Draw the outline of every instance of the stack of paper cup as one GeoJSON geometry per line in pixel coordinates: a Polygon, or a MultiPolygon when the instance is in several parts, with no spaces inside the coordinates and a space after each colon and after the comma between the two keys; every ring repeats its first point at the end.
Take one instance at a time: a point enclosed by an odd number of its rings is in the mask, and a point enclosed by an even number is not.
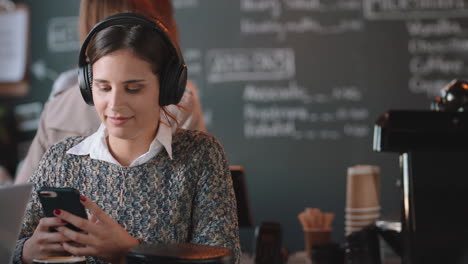
{"type": "Polygon", "coordinates": [[[348,168],[347,174],[347,189],[346,198],[345,221],[345,235],[347,236],[356,231],[360,230],[376,221],[380,216],[380,169],[378,166],[366,165],[359,165],[348,168]]]}

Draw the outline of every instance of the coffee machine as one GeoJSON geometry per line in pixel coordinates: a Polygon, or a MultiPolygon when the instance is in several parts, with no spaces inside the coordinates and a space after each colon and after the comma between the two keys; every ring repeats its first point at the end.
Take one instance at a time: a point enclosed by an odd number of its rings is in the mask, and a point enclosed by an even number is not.
{"type": "Polygon", "coordinates": [[[437,98],[433,104],[432,110],[420,111],[391,110],[383,114],[375,123],[373,149],[378,152],[393,152],[400,156],[401,180],[401,224],[402,228],[400,238],[403,264],[468,263],[468,210],[464,209],[468,198],[468,111],[468,83],[456,80],[442,90],[442,97],[437,98]]]}

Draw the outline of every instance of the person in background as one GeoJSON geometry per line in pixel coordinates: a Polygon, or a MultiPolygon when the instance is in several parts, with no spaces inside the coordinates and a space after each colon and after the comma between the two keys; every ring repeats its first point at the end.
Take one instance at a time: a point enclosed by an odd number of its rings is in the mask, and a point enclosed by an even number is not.
{"type": "Polygon", "coordinates": [[[239,264],[240,250],[236,201],[225,152],[216,138],[203,132],[176,128],[177,117],[168,111],[167,105],[177,104],[184,94],[185,74],[179,74],[183,64],[176,43],[169,40],[164,30],[154,30],[162,27],[155,19],[146,17],[155,23],[151,26],[142,22],[143,17],[126,13],[110,17],[95,30],[91,31],[88,45],[83,45],[80,60],[80,67],[93,75],[89,78],[82,78],[79,86],[87,103],[93,104],[101,122],[97,131],[89,137],[78,136],[67,138],[49,148],[41,160],[37,169],[30,179],[36,189],[45,186],[73,187],[81,192],[81,203],[92,213],[88,220],[57,208],[54,212],[55,217],[43,217],[37,193],[33,192],[32,198],[28,205],[14,257],[14,263],[30,263],[35,258],[66,254],[86,256],[89,264],[106,263],[124,263],[127,251],[140,243],[190,243],[225,247],[232,250],[235,264],[239,264]],[[68,222],[84,231],[79,233],[64,226],[68,222]]]}
{"type": "Polygon", "coordinates": [[[12,183],[12,179],[6,168],[0,165],[0,186],[3,185],[13,184],[12,183]]]}
{"type": "MultiPolygon", "coordinates": [[[[36,134],[24,160],[19,167],[15,179],[15,184],[27,182],[30,177],[36,169],[42,156],[51,145],[70,136],[89,136],[99,127],[100,121],[94,109],[83,102],[78,88],[77,69],[72,69],[61,74],[54,84],[49,101],[45,105],[36,134]]],[[[110,15],[127,11],[156,17],[169,28],[170,38],[178,44],[178,32],[173,13],[173,8],[170,0],[81,0],[79,26],[80,39],[82,43],[87,34],[95,24],[110,15]]],[[[188,80],[184,95],[178,106],[171,105],[167,109],[178,121],[178,126],[182,128],[206,131],[206,127],[203,118],[201,105],[196,87],[188,80]]]]}

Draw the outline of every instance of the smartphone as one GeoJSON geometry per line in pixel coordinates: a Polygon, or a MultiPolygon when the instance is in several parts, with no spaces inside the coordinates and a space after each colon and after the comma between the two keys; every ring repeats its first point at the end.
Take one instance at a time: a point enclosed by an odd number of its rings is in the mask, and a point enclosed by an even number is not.
{"type": "MultiPolygon", "coordinates": [[[[55,217],[53,211],[56,209],[62,209],[77,216],[87,219],[87,215],[84,207],[80,201],[80,195],[79,191],[73,188],[42,187],[37,190],[37,193],[45,215],[48,217],[55,217]]],[[[67,227],[78,232],[82,230],[70,224],[67,224],[66,227],[67,227]]]]}

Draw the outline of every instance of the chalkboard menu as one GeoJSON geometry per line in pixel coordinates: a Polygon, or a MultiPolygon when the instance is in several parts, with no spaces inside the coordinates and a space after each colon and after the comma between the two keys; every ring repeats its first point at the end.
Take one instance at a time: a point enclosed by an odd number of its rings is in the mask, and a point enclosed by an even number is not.
{"type": "MultiPolygon", "coordinates": [[[[303,250],[302,230],[296,215],[306,207],[317,207],[322,210],[336,213],[333,238],[340,242],[343,238],[344,214],[347,167],[359,164],[373,164],[381,167],[382,213],[383,217],[398,217],[400,202],[396,182],[400,175],[397,158],[393,155],[372,152],[373,122],[388,109],[428,109],[430,102],[451,79],[467,77],[468,45],[468,1],[458,0],[189,0],[173,0],[180,33],[182,50],[189,69],[189,78],[198,87],[209,132],[218,137],[224,146],[231,164],[237,164],[245,167],[252,210],[257,224],[264,221],[280,222],[283,229],[283,245],[292,251],[303,250]]],[[[60,72],[74,66],[79,45],[75,36],[79,1],[28,0],[32,15],[32,97],[43,101],[50,90],[54,72],[60,72]]],[[[243,231],[243,247],[249,249],[251,242],[252,230],[243,231]]]]}
{"type": "Polygon", "coordinates": [[[395,183],[400,175],[397,158],[372,152],[373,122],[388,109],[428,109],[430,102],[451,79],[467,77],[468,40],[467,15],[468,1],[424,0],[417,1],[363,0],[257,0],[217,1],[175,1],[183,46],[190,71],[190,77],[199,87],[210,131],[222,140],[231,162],[245,166],[253,210],[257,222],[270,220],[280,222],[283,227],[285,246],[297,251],[303,247],[302,233],[297,214],[305,207],[316,207],[337,213],[334,225],[334,239],[341,241],[343,233],[346,174],[347,167],[357,164],[374,164],[382,167],[382,213],[384,217],[392,217],[399,212],[399,190],[395,183]]]}

